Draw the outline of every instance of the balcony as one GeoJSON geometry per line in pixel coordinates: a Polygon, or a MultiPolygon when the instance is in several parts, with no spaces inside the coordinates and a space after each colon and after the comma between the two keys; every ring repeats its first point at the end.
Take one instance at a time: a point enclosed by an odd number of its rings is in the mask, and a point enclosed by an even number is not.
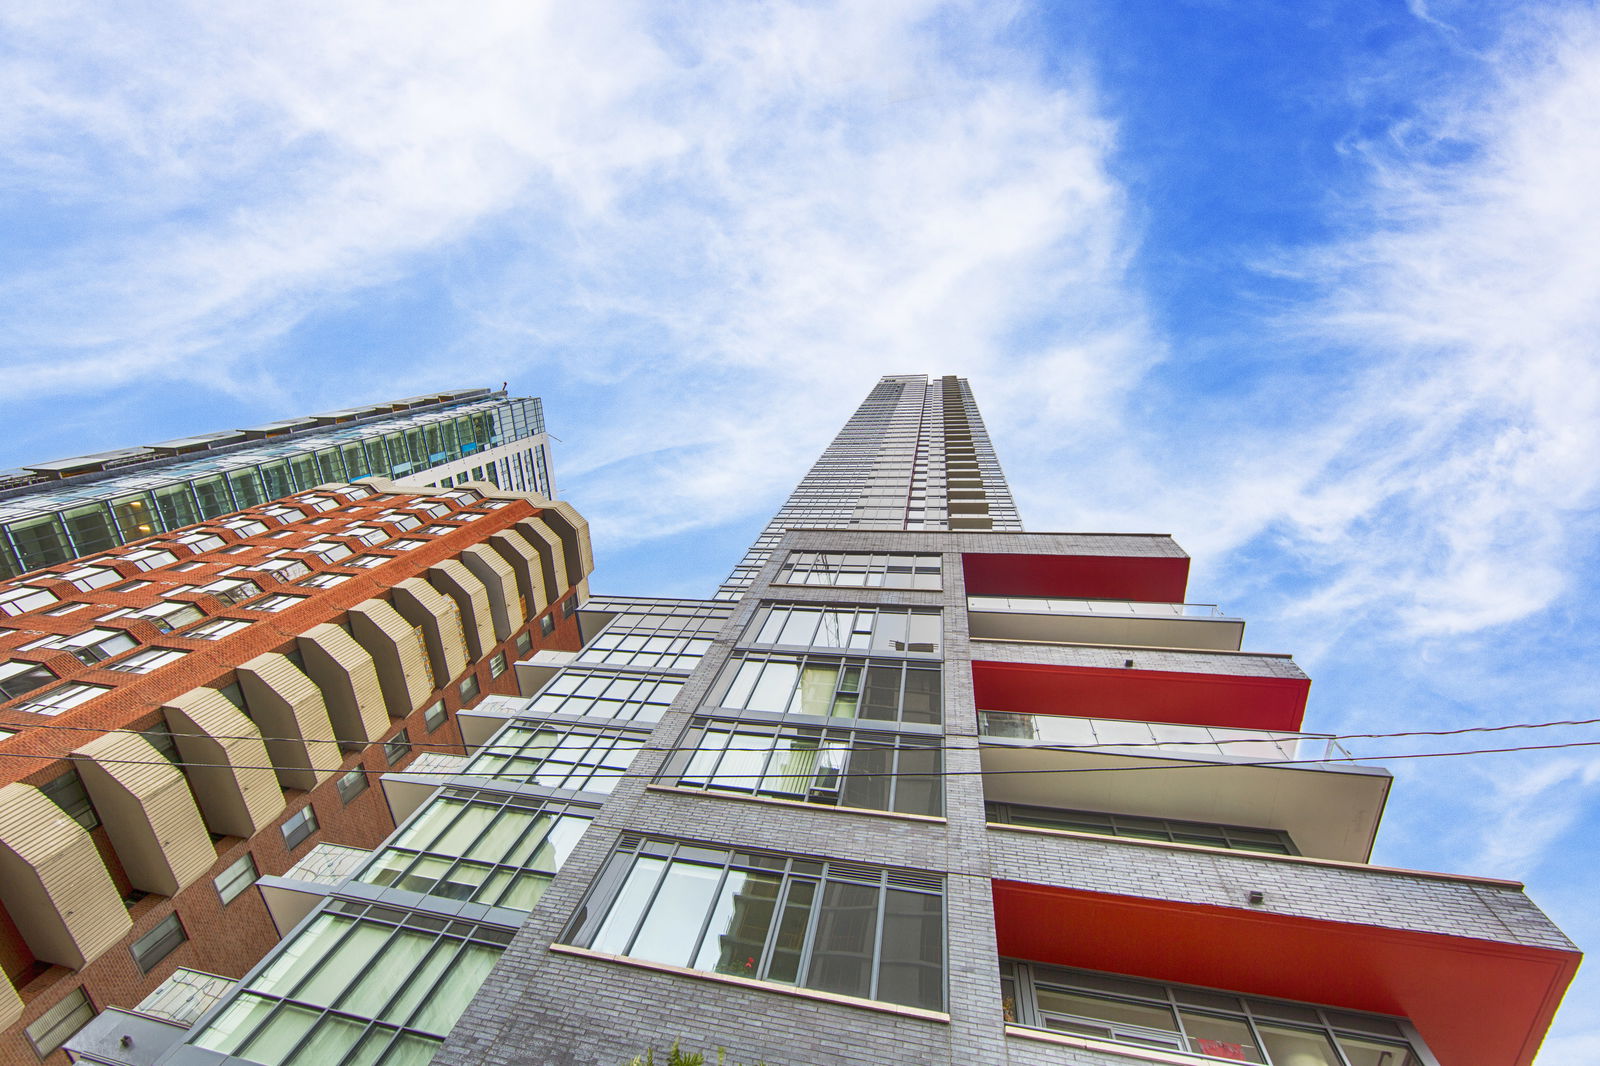
{"type": "Polygon", "coordinates": [[[1217,605],[1039,597],[968,596],[969,630],[973,638],[1002,641],[1018,641],[1237,651],[1243,638],[1244,621],[1224,615],[1217,605]]]}
{"type": "Polygon", "coordinates": [[[1328,735],[984,711],[980,713],[981,759],[986,801],[1283,830],[1304,855],[1355,862],[1367,862],[1392,779],[1385,769],[1353,763],[1348,752],[1328,735]]]}
{"type": "Polygon", "coordinates": [[[281,876],[264,876],[258,879],[257,884],[280,937],[287,935],[328,893],[330,889],[354,873],[372,853],[364,849],[323,842],[314,846],[304,857],[281,876]]]}
{"type": "Polygon", "coordinates": [[[380,781],[394,822],[398,825],[433,794],[439,786],[449,784],[468,762],[467,756],[440,752],[423,752],[402,770],[382,774],[380,781]]]}

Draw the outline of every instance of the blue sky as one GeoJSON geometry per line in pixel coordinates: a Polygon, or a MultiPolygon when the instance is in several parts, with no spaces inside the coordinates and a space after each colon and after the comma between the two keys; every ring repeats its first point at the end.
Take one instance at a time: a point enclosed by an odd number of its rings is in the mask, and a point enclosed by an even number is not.
{"type": "MultiPolygon", "coordinates": [[[[1197,559],[1190,595],[1250,618],[1248,647],[1293,651],[1315,678],[1308,729],[1359,732],[1595,717],[1600,309],[1600,12],[1591,4],[1227,0],[658,4],[409,4],[16,3],[0,11],[0,418],[0,467],[459,384],[499,384],[546,398],[562,491],[592,518],[603,590],[698,595],[711,589],[878,374],[897,371],[969,376],[1030,528],[1171,531],[1197,559]]],[[[1600,749],[1394,763],[1398,781],[1376,860],[1520,879],[1578,942],[1600,944],[1592,887],[1600,875],[1600,749]]],[[[1540,1063],[1600,1062],[1600,977],[1576,984],[1540,1063]]],[[[1600,738],[1591,727],[1531,732],[1535,742],[1600,738]]]]}

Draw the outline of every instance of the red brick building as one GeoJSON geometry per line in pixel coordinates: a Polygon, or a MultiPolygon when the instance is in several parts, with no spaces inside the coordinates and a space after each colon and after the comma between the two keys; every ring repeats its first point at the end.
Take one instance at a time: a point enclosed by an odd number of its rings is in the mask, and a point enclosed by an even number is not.
{"type": "Polygon", "coordinates": [[[586,522],[568,505],[479,484],[428,493],[367,481],[332,485],[0,583],[0,970],[0,1064],[64,1061],[54,1046],[99,1008],[136,1003],[180,965],[231,977],[243,974],[279,937],[259,893],[245,891],[258,876],[283,873],[319,841],[371,848],[395,827],[371,775],[403,768],[420,752],[462,752],[455,712],[491,692],[516,693],[514,662],[540,648],[575,650],[580,644],[576,615],[593,564],[586,522]]]}

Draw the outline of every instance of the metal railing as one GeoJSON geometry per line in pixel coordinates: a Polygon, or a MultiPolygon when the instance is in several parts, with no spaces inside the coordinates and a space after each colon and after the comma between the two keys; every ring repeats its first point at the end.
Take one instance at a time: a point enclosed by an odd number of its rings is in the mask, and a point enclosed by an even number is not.
{"type": "Polygon", "coordinates": [[[1037,597],[968,596],[968,611],[997,611],[1023,613],[1080,614],[1121,617],[1188,618],[1217,618],[1226,617],[1219,605],[1195,603],[1159,603],[1123,600],[1083,599],[1037,597]]]}
{"type": "Polygon", "coordinates": [[[1349,760],[1351,756],[1332,735],[1243,729],[989,711],[980,711],[980,736],[994,739],[1030,741],[1038,745],[1076,749],[1103,749],[1122,753],[1122,749],[1169,757],[1257,761],[1349,760]]]}

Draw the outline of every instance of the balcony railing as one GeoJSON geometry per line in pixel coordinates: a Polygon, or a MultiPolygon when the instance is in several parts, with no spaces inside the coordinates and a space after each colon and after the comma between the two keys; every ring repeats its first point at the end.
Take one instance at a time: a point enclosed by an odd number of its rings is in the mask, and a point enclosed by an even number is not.
{"type": "Polygon", "coordinates": [[[997,611],[1026,613],[1085,614],[1118,617],[1189,618],[1218,618],[1227,617],[1218,605],[1194,603],[1160,603],[1120,600],[982,596],[968,596],[968,611],[997,611]]]}
{"type": "Polygon", "coordinates": [[[1121,755],[1126,748],[1156,756],[1267,762],[1276,761],[1350,760],[1350,754],[1331,735],[1239,729],[1048,715],[1032,715],[1006,712],[980,711],[980,735],[988,738],[1031,742],[1041,746],[1112,750],[1121,755]]]}
{"type": "Polygon", "coordinates": [[[324,885],[334,885],[348,877],[369,857],[370,852],[364,849],[328,843],[322,843],[315,846],[298,862],[283,874],[284,878],[324,885]]]}

